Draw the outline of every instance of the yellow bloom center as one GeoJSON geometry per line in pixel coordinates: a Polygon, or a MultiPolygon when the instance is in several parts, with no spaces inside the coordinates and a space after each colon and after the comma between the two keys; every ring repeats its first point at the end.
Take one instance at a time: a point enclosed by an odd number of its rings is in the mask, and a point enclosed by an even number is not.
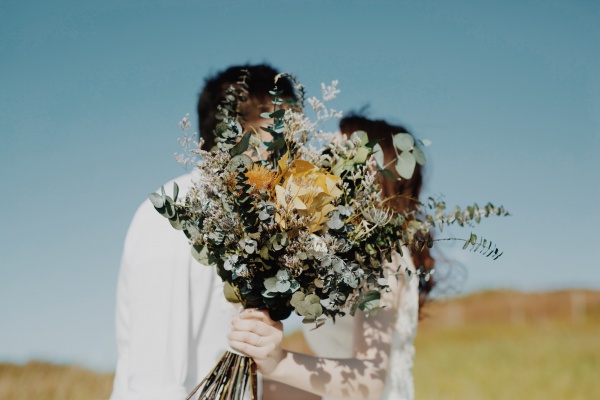
{"type": "Polygon", "coordinates": [[[258,164],[254,164],[251,169],[245,172],[246,179],[246,183],[253,186],[255,189],[260,190],[265,189],[270,190],[272,184],[276,175],[275,172],[271,171],[266,167],[262,165],[258,164]]]}

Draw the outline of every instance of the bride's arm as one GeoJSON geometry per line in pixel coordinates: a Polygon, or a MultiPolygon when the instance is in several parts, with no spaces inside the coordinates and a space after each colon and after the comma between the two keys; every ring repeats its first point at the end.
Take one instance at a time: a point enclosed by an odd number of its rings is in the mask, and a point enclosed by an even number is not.
{"type": "Polygon", "coordinates": [[[354,399],[380,399],[383,393],[394,324],[397,312],[399,291],[396,279],[390,278],[391,292],[382,294],[382,303],[387,306],[375,316],[367,317],[361,312],[357,312],[354,327],[354,358],[344,359],[337,359],[318,357],[282,350],[281,345],[283,334],[281,323],[272,321],[266,311],[246,310],[234,319],[230,340],[231,347],[248,355],[253,358],[264,377],[319,395],[333,398],[354,399]]]}

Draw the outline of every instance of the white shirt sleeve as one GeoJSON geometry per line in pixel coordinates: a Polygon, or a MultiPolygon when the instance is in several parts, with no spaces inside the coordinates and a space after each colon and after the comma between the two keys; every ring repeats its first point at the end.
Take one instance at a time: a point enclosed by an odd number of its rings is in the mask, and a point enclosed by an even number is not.
{"type": "MultiPolygon", "coordinates": [[[[201,372],[197,364],[199,356],[201,323],[211,323],[206,320],[211,297],[204,294],[212,285],[213,269],[196,263],[192,258],[188,241],[183,233],[172,228],[167,220],[156,211],[147,199],[138,209],[132,221],[125,240],[117,291],[116,326],[118,357],[113,392],[110,400],[132,400],[137,399],[154,400],[184,399],[189,392],[189,387],[201,372]],[[191,288],[194,284],[205,285],[200,287],[191,288]]],[[[186,189],[191,178],[187,177],[181,183],[182,189],[186,189]]],[[[213,329],[227,329],[218,324],[213,329]]],[[[218,351],[222,352],[223,345],[218,344],[218,351]]],[[[164,186],[168,190],[172,187],[170,183],[164,186]]],[[[209,359],[214,365],[214,355],[209,359]]],[[[227,322],[231,317],[227,316],[223,320],[227,322]]]]}

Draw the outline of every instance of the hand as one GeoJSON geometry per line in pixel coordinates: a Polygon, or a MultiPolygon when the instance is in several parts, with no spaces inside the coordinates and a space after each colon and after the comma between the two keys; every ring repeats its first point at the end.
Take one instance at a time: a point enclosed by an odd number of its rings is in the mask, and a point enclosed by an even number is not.
{"type": "Polygon", "coordinates": [[[271,374],[276,368],[285,355],[281,347],[283,336],[283,326],[281,322],[276,322],[271,319],[267,311],[255,309],[246,309],[237,316],[232,319],[232,330],[228,337],[231,348],[247,355],[256,362],[258,371],[265,375],[271,374]]]}

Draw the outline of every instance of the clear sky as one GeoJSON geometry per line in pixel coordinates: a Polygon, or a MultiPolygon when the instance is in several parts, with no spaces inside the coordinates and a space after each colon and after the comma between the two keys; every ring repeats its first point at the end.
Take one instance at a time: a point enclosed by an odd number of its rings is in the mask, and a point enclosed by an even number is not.
{"type": "MultiPolygon", "coordinates": [[[[73,363],[110,371],[116,360],[114,333],[114,299],[122,243],[130,220],[139,204],[162,183],[184,172],[171,155],[178,150],[179,119],[189,112],[195,127],[195,103],[205,77],[231,64],[269,62],[281,70],[293,72],[313,95],[319,95],[320,82],[340,81],[341,95],[331,106],[347,111],[369,105],[369,116],[407,125],[417,137],[433,141],[427,152],[426,194],[444,195],[449,205],[491,201],[510,209],[512,217],[487,221],[476,230],[498,244],[505,253],[497,262],[448,246],[443,254],[464,266],[455,270],[468,273],[462,293],[491,288],[504,288],[531,291],[577,288],[600,289],[599,211],[600,87],[600,2],[583,0],[427,1],[181,1],[159,0],[52,1],[2,0],[0,9],[0,176],[4,195],[0,197],[0,361],[23,362],[33,358],[73,363]]],[[[468,236],[469,231],[453,229],[448,236],[468,236]]]]}

